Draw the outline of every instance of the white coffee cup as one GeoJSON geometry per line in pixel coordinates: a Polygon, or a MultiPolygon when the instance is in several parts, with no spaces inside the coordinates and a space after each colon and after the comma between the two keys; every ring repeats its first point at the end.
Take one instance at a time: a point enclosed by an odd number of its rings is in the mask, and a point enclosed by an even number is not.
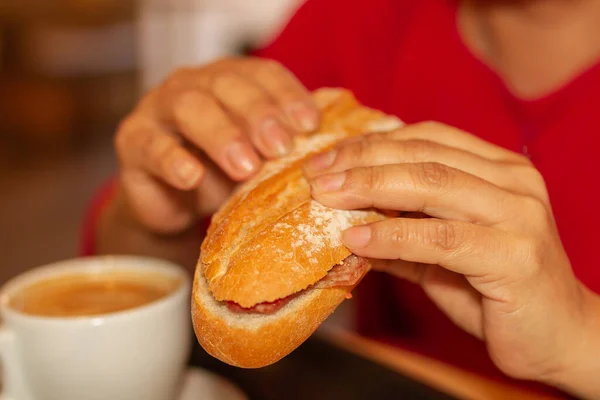
{"type": "Polygon", "coordinates": [[[31,270],[11,280],[0,289],[0,309],[3,325],[0,329],[0,353],[4,375],[2,400],[171,400],[176,399],[191,348],[190,294],[191,290],[190,279],[183,269],[169,262],[150,258],[122,256],[106,256],[67,260],[31,270]],[[75,317],[43,317],[25,314],[9,307],[11,296],[33,283],[71,273],[99,273],[108,271],[139,273],[145,271],[178,278],[181,284],[166,297],[129,310],[95,316],[75,317]]]}

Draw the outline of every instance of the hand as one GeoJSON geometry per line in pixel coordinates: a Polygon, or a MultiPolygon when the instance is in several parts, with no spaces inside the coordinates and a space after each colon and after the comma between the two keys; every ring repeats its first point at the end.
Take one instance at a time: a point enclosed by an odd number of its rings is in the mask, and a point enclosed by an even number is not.
{"type": "Polygon", "coordinates": [[[272,61],[256,59],[227,59],[200,68],[182,69],[170,76],[163,85],[150,91],[121,125],[116,135],[116,147],[120,163],[120,183],[128,205],[137,219],[147,228],[159,233],[178,233],[192,225],[197,217],[212,213],[230,193],[236,181],[247,179],[255,173],[265,158],[277,157],[289,151],[292,144],[291,137],[301,132],[313,130],[318,124],[318,112],[305,88],[283,67],[272,61]]]}
{"type": "Polygon", "coordinates": [[[500,369],[510,376],[550,382],[566,369],[574,368],[581,359],[584,341],[589,343],[590,293],[575,277],[558,235],[543,179],[527,158],[488,143],[461,131],[436,123],[423,123],[406,127],[392,133],[372,135],[351,139],[330,152],[316,156],[305,165],[305,172],[310,181],[313,197],[326,206],[343,209],[375,208],[423,213],[432,218],[395,218],[347,230],[343,235],[344,244],[355,254],[374,259],[374,267],[420,284],[431,299],[459,326],[485,341],[491,358],[500,369]]]}

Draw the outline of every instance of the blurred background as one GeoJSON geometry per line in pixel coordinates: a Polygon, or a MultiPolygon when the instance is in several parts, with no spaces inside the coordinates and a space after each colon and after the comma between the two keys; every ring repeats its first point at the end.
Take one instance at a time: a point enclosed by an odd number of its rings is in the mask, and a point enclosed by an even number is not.
{"type": "Polygon", "coordinates": [[[79,228],[86,205],[96,188],[116,170],[111,141],[116,125],[146,89],[162,80],[168,72],[180,65],[201,64],[223,55],[241,53],[265,43],[276,34],[301,0],[0,0],[0,253],[1,257],[0,284],[24,270],[49,262],[75,256],[77,252],[79,228]]]}

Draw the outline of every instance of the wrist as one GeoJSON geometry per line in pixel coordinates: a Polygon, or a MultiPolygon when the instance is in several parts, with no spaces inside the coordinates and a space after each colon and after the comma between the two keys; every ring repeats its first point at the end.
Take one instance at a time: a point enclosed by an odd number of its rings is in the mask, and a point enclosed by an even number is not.
{"type": "Polygon", "coordinates": [[[582,284],[582,299],[581,306],[582,322],[576,326],[574,330],[577,334],[573,336],[566,359],[559,370],[545,381],[547,383],[584,398],[600,398],[600,381],[597,376],[600,369],[600,334],[600,297],[582,284]]]}

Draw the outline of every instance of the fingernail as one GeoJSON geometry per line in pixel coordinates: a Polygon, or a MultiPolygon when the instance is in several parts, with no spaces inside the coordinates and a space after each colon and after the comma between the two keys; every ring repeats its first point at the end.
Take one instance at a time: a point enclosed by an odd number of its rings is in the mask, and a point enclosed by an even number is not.
{"type": "Polygon", "coordinates": [[[244,175],[248,175],[255,172],[258,168],[260,162],[250,147],[246,144],[238,142],[234,142],[229,147],[227,151],[226,156],[229,162],[236,170],[244,175]]]}
{"type": "Polygon", "coordinates": [[[366,246],[369,242],[371,238],[372,234],[371,227],[367,226],[351,227],[342,233],[342,240],[345,245],[350,248],[361,248],[366,246]]]}
{"type": "Polygon", "coordinates": [[[311,186],[319,192],[331,192],[340,190],[343,185],[345,181],[345,173],[338,173],[322,176],[317,178],[311,182],[311,186]]]}
{"type": "Polygon", "coordinates": [[[332,166],[334,162],[337,155],[337,150],[330,150],[330,151],[316,155],[307,161],[306,166],[307,171],[312,172],[316,172],[324,170],[332,166]]]}
{"type": "Polygon", "coordinates": [[[199,177],[201,173],[200,169],[196,167],[193,163],[188,160],[182,159],[178,159],[175,163],[175,170],[177,174],[182,181],[186,183],[191,183],[195,181],[199,177]]]}
{"type": "Polygon", "coordinates": [[[297,102],[288,107],[288,112],[301,129],[306,132],[310,132],[317,129],[317,124],[318,116],[313,109],[302,102],[297,102]]]}
{"type": "Polygon", "coordinates": [[[278,121],[274,119],[270,119],[263,123],[261,131],[262,139],[265,146],[269,149],[271,154],[282,156],[288,154],[292,147],[292,143],[288,134],[278,121]]]}

